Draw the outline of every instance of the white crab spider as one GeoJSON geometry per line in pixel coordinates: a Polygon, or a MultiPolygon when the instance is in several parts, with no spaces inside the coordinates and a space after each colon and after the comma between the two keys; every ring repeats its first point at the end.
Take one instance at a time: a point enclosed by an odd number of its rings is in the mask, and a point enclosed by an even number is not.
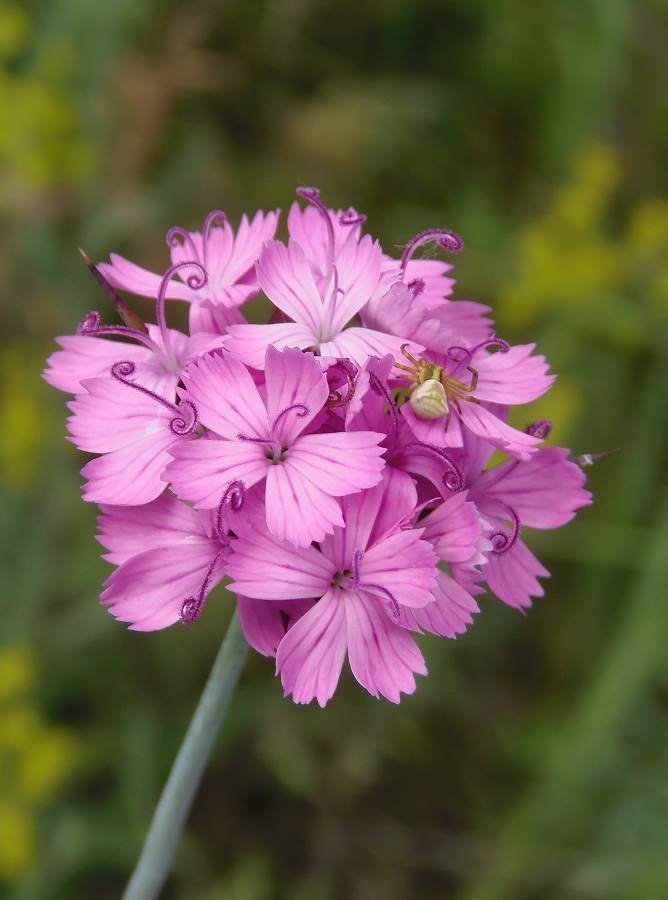
{"type": "Polygon", "coordinates": [[[406,395],[417,418],[427,420],[450,417],[452,403],[461,412],[459,401],[479,402],[472,394],[478,384],[478,372],[471,366],[466,367],[472,376],[470,385],[444,374],[444,367],[435,363],[429,363],[425,358],[416,359],[407,351],[408,343],[401,346],[401,353],[413,364],[409,367],[395,362],[395,367],[410,373],[414,381],[406,390],[406,395]]]}

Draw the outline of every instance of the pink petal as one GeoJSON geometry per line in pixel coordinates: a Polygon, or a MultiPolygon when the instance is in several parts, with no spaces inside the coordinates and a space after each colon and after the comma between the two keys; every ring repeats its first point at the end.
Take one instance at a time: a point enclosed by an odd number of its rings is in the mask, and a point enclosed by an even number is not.
{"type": "Polygon", "coordinates": [[[557,377],[546,375],[548,367],[544,356],[530,356],[535,344],[511,346],[507,352],[498,351],[481,356],[475,355],[472,365],[478,373],[479,378],[475,393],[477,398],[484,401],[505,404],[519,404],[532,401],[547,391],[557,377]]]}
{"type": "Polygon", "coordinates": [[[286,348],[280,351],[271,346],[267,348],[265,368],[267,399],[267,413],[272,422],[285,410],[297,403],[307,407],[306,414],[300,409],[282,416],[276,427],[276,438],[282,443],[289,446],[306,428],[323,407],[329,395],[327,380],[319,363],[313,355],[294,348],[286,348]]]}
{"type": "MultiPolygon", "coordinates": [[[[114,342],[98,337],[79,335],[58,337],[57,342],[63,349],[53,353],[47,360],[48,367],[43,376],[48,383],[60,390],[75,394],[82,392],[81,381],[86,379],[109,375],[111,367],[120,360],[128,360],[138,364],[149,362],[153,352],[145,347],[124,342],[114,342]]],[[[142,379],[142,383],[154,390],[155,385],[142,379]]]]}
{"type": "Polygon", "coordinates": [[[145,504],[157,498],[165,489],[166,483],[162,478],[166,465],[172,459],[166,449],[174,443],[175,437],[167,432],[162,432],[91,460],[80,472],[89,480],[84,487],[84,499],[91,502],[121,506],[129,506],[145,504]]]}
{"type": "Polygon", "coordinates": [[[144,505],[131,507],[103,506],[98,521],[100,532],[97,539],[108,551],[103,558],[116,565],[143,551],[163,546],[177,547],[185,544],[198,543],[206,536],[199,513],[173,496],[164,493],[153,501],[144,505]]]}
{"type": "Polygon", "coordinates": [[[327,318],[331,331],[340,332],[368,301],[379,282],[381,271],[381,249],[379,244],[372,239],[370,235],[365,235],[359,243],[346,241],[336,259],[337,286],[338,290],[328,296],[325,305],[327,309],[327,318]]]}
{"type": "Polygon", "coordinates": [[[230,338],[227,347],[248,366],[260,370],[264,369],[266,350],[270,345],[280,350],[286,347],[294,347],[305,349],[317,343],[313,332],[306,326],[301,323],[289,322],[263,325],[257,324],[249,324],[231,325],[228,330],[230,338]]]}
{"type": "MultiPolygon", "coordinates": [[[[101,602],[109,605],[113,615],[121,621],[130,622],[132,630],[149,631],[166,627],[179,621],[182,605],[187,598],[198,595],[220,546],[212,540],[205,540],[197,544],[191,544],[180,553],[171,547],[161,547],[138,554],[120,566],[106,581],[106,589],[101,596],[101,602]]],[[[220,581],[224,573],[224,563],[222,559],[211,577],[210,588],[220,581]]]]}
{"type": "Polygon", "coordinates": [[[516,429],[504,422],[480,404],[470,403],[462,403],[462,423],[476,435],[509,455],[518,457],[523,460],[529,459],[541,440],[516,429]]]}
{"type": "Polygon", "coordinates": [[[474,502],[467,500],[466,492],[460,492],[447,498],[420,523],[425,526],[424,539],[433,542],[440,558],[449,562],[467,562],[476,551],[476,545],[482,530],[479,513],[474,502]]]}
{"type": "Polygon", "coordinates": [[[189,368],[184,380],[189,398],[195,403],[199,421],[214,432],[232,441],[237,441],[239,433],[249,437],[266,437],[271,430],[265,406],[260,397],[256,386],[245,365],[228,352],[206,355],[189,368]]]}
{"type": "Polygon", "coordinates": [[[336,571],[331,562],[313,547],[297,548],[286,542],[282,542],[268,532],[265,526],[245,533],[237,543],[228,564],[227,573],[232,579],[235,592],[248,597],[265,600],[281,600],[306,599],[320,597],[326,592],[336,571]]]}
{"type": "Polygon", "coordinates": [[[364,584],[377,584],[389,591],[398,604],[412,607],[425,606],[433,601],[432,590],[436,583],[438,557],[430,543],[420,539],[421,530],[406,530],[392,534],[365,551],[360,568],[361,580],[364,584]]]}
{"type": "Polygon", "coordinates": [[[346,613],[340,592],[329,590],[288,632],[278,648],[277,657],[277,669],[281,674],[285,695],[292,694],[295,703],[308,703],[315,698],[322,708],[332,696],[337,686],[346,652],[346,613]]]}
{"type": "Polygon", "coordinates": [[[258,278],[262,289],[273,303],[291,319],[306,326],[312,334],[318,334],[322,320],[323,303],[315,283],[313,275],[303,251],[297,243],[291,240],[287,247],[279,241],[271,241],[266,244],[262,252],[257,265],[258,278]]]}
{"type": "Polygon", "coordinates": [[[512,461],[508,461],[483,473],[474,485],[474,497],[482,501],[481,510],[486,510],[483,494],[487,493],[511,506],[525,525],[546,529],[559,527],[572,519],[577,509],[592,502],[591,494],[584,487],[586,477],[581,468],[567,459],[569,450],[553,447],[539,449],[530,459],[518,465],[512,461]]]}
{"type": "Polygon", "coordinates": [[[227,487],[234,481],[241,481],[247,489],[265,477],[268,465],[262,446],[252,443],[201,438],[196,440],[180,443],[173,447],[173,459],[167,467],[165,476],[177,494],[201,508],[212,508],[218,505],[227,487]]]}
{"type": "Polygon", "coordinates": [[[300,436],[288,451],[286,462],[304,478],[316,485],[324,492],[333,496],[342,496],[376,484],[380,481],[385,463],[382,458],[383,448],[378,446],[384,435],[371,432],[341,432],[300,436]]]}
{"type": "Polygon", "coordinates": [[[87,452],[100,453],[118,450],[133,443],[156,436],[157,441],[160,435],[175,441],[176,437],[170,428],[170,422],[177,416],[177,412],[164,406],[156,399],[111,378],[101,377],[84,381],[83,386],[88,393],[78,394],[68,405],[73,414],[68,420],[68,427],[78,448],[87,452]]]}
{"type": "MultiPolygon", "coordinates": [[[[111,264],[102,262],[97,264],[98,269],[112,287],[141,296],[157,298],[162,280],[162,276],[148,271],[117,254],[110,253],[111,264]]],[[[172,279],[167,287],[166,298],[171,299],[189,300],[193,299],[193,291],[186,285],[172,279]]]]}
{"type": "Polygon", "coordinates": [[[392,623],[376,603],[363,593],[356,595],[348,592],[345,604],[348,641],[348,654],[351,668],[356,680],[374,696],[382,695],[394,703],[399,703],[401,693],[412,694],[416,687],[414,674],[427,674],[425,663],[412,635],[406,630],[392,623]]]}
{"type": "Polygon", "coordinates": [[[344,523],[339,503],[320,488],[303,477],[302,473],[287,460],[282,464],[268,467],[266,491],[267,526],[278,539],[289,541],[297,547],[307,547],[314,541],[321,541],[327,534],[331,534],[335,526],[343,527],[344,523]]]}
{"type": "Polygon", "coordinates": [[[241,596],[237,596],[240,620],[245,637],[249,644],[264,656],[275,657],[280,643],[291,626],[314,605],[314,600],[279,601],[258,600],[241,596]]]}
{"type": "Polygon", "coordinates": [[[472,621],[472,615],[479,612],[479,608],[472,596],[447,573],[439,571],[437,587],[433,590],[434,602],[424,607],[407,611],[407,615],[423,630],[446,637],[453,638],[458,634],[463,633],[472,621]]]}
{"type": "Polygon", "coordinates": [[[532,605],[532,597],[542,597],[545,591],[538,581],[537,577],[549,577],[549,573],[521,540],[517,540],[513,546],[506,554],[490,555],[488,563],[483,567],[483,576],[486,580],[490,590],[501,600],[509,605],[521,609],[532,605]]]}

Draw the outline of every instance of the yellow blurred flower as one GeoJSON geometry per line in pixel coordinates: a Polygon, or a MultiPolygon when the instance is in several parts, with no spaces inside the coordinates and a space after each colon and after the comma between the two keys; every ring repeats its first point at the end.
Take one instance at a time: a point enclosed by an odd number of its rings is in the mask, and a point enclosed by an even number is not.
{"type": "Polygon", "coordinates": [[[35,861],[38,853],[38,815],[41,808],[51,800],[73,763],[76,748],[73,735],[65,728],[52,726],[42,718],[30,695],[38,674],[33,648],[26,644],[12,644],[0,649],[0,879],[9,882],[20,879],[35,861]]]}

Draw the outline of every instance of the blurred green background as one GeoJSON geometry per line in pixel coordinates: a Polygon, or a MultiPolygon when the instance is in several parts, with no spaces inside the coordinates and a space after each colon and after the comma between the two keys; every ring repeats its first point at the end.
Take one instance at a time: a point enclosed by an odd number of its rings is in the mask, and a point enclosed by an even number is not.
{"type": "Polygon", "coordinates": [[[100,5],[77,0],[1,0],[0,5],[0,412],[0,603],[0,895],[16,900],[106,900],[118,897],[138,854],[150,816],[224,631],[231,603],[223,590],[212,596],[197,627],[146,635],[129,632],[98,606],[99,587],[109,571],[94,540],[95,510],[80,501],[82,455],[65,441],[65,398],[39,380],[44,358],[91,308],[112,315],[76,250],[81,245],[95,261],[117,251],[158,272],[169,264],[163,234],[175,223],[196,230],[212,208],[223,208],[235,224],[242,212],[289,206],[299,184],[317,184],[328,205],[365,211],[368,229],[390,250],[426,227],[445,226],[464,236],[466,250],[457,260],[455,297],[492,304],[502,338],[536,342],[560,377],[550,394],[520,417],[548,416],[556,422],[551,441],[580,453],[622,448],[587,471],[597,501],[561,532],[528,535],[528,542],[554,575],[526,618],[489,597],[470,631],[455,642],[427,637],[420,641],[431,673],[399,707],[372,699],[347,675],[326,711],[285,701],[270,660],[251,656],[178,852],[164,900],[510,900],[668,897],[668,484],[666,474],[668,358],[668,3],[664,0],[451,0],[192,0],[120,0],[100,5]]]}

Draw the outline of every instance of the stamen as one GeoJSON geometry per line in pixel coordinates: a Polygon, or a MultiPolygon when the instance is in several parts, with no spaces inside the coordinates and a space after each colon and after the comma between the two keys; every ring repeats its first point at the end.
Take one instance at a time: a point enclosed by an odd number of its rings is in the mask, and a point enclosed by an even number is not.
{"type": "Polygon", "coordinates": [[[327,266],[327,273],[330,273],[334,262],[335,244],[335,236],[329,212],[320,199],[320,190],[314,187],[299,187],[296,191],[297,195],[308,201],[320,212],[324,219],[327,230],[328,238],[327,256],[326,260],[327,266]]]}
{"type": "Polygon", "coordinates": [[[510,351],[510,345],[505,340],[498,338],[493,334],[491,337],[483,341],[471,348],[471,354],[475,354],[480,348],[486,347],[497,346],[500,352],[504,353],[510,351]]]}
{"type": "Polygon", "coordinates": [[[203,252],[202,253],[202,264],[204,269],[208,270],[208,245],[210,238],[210,234],[213,227],[223,227],[227,222],[226,214],[220,210],[214,210],[206,218],[202,231],[203,252]]]}
{"type": "Polygon", "coordinates": [[[354,397],[356,385],[355,377],[358,371],[356,366],[349,360],[341,358],[336,363],[327,370],[326,375],[329,387],[329,393],[328,398],[325,404],[328,408],[339,408],[348,405],[354,397]],[[343,395],[339,389],[339,386],[344,384],[347,388],[347,392],[343,395]]]}
{"type": "Polygon", "coordinates": [[[224,547],[216,556],[209,567],[205,576],[204,580],[196,597],[192,596],[188,598],[183,602],[180,613],[180,617],[182,624],[189,625],[193,625],[201,615],[206,597],[213,572],[222,555],[228,547],[224,547]]]}
{"type": "Polygon", "coordinates": [[[182,244],[179,238],[182,239],[183,246],[187,245],[194,259],[199,260],[199,253],[191,235],[187,230],[179,226],[174,226],[167,231],[166,242],[169,248],[174,248],[182,244]]]}
{"type": "Polygon", "coordinates": [[[353,225],[361,225],[366,221],[367,217],[366,215],[359,213],[351,206],[346,211],[341,213],[338,218],[339,223],[344,226],[353,225]]]}
{"type": "Polygon", "coordinates": [[[83,318],[77,327],[77,335],[84,336],[94,336],[113,335],[120,336],[137,340],[152,350],[159,351],[157,345],[143,332],[124,325],[100,325],[101,317],[99,312],[92,311],[83,318]]]}
{"type": "Polygon", "coordinates": [[[470,365],[472,358],[472,351],[467,348],[457,345],[452,345],[446,349],[445,353],[451,361],[455,363],[457,368],[463,365],[470,365]]]}
{"type": "Polygon", "coordinates": [[[297,403],[290,406],[281,411],[275,418],[272,426],[270,435],[266,437],[252,437],[239,433],[236,436],[237,440],[263,445],[271,446],[274,456],[274,462],[279,462],[284,449],[275,434],[277,425],[282,418],[288,413],[295,410],[298,417],[303,417],[307,415],[309,411],[306,405],[297,403]]]}
{"type": "Polygon", "coordinates": [[[123,360],[115,363],[110,370],[112,376],[121,383],[153,399],[170,411],[176,414],[170,422],[170,428],[175,435],[182,436],[192,433],[198,423],[196,406],[189,400],[182,400],[176,405],[171,403],[156,393],[130,379],[136,372],[136,365],[131,361],[123,360]]]}
{"type": "Polygon", "coordinates": [[[92,262],[83,249],[79,248],[79,251],[89,269],[103,289],[126,326],[135,331],[144,333],[148,333],[148,328],[141,318],[126,301],[122,299],[96,266],[92,262]]]}
{"type": "Polygon", "coordinates": [[[525,433],[542,440],[547,439],[552,429],[552,422],[547,419],[541,419],[528,424],[525,429],[525,433]]]}
{"type": "Polygon", "coordinates": [[[308,407],[303,404],[297,403],[283,409],[275,418],[272,428],[272,434],[274,434],[278,424],[283,417],[289,412],[296,411],[296,414],[300,419],[308,415],[309,411],[308,407]]]}
{"type": "Polygon", "coordinates": [[[450,253],[457,253],[463,250],[464,244],[460,237],[451,231],[440,229],[431,229],[422,232],[415,236],[407,245],[400,261],[400,269],[405,270],[407,264],[418,247],[429,242],[434,242],[444,250],[450,253]]]}
{"type": "Polygon", "coordinates": [[[227,512],[236,513],[241,511],[246,495],[246,486],[241,480],[235,480],[230,483],[223,494],[219,503],[216,516],[215,528],[218,538],[222,541],[226,541],[228,532],[232,529],[225,522],[225,517],[227,512]]]}
{"type": "Polygon", "coordinates": [[[395,618],[399,618],[401,614],[400,606],[396,599],[388,589],[381,585],[374,583],[368,583],[360,581],[360,565],[363,555],[362,550],[358,548],[353,552],[352,563],[353,583],[350,589],[354,591],[361,590],[371,590],[379,592],[388,598],[395,618]]]}
{"type": "Polygon", "coordinates": [[[494,501],[503,507],[512,523],[512,533],[509,535],[506,531],[500,530],[495,532],[490,535],[490,539],[492,544],[492,553],[495,555],[502,555],[508,552],[514,545],[519,536],[521,523],[519,517],[513,508],[500,499],[493,497],[494,501]]]}
{"type": "Polygon", "coordinates": [[[462,490],[465,486],[464,474],[460,468],[445,449],[437,446],[421,442],[415,442],[407,444],[403,447],[401,452],[413,449],[420,451],[425,451],[433,454],[446,463],[449,468],[442,479],[444,485],[451,493],[456,493],[462,490]]]}
{"type": "Polygon", "coordinates": [[[387,405],[389,413],[392,419],[392,424],[396,436],[399,426],[399,414],[397,405],[386,384],[373,372],[369,372],[369,378],[370,388],[380,395],[387,405]]]}
{"type": "Polygon", "coordinates": [[[424,280],[420,278],[416,278],[411,281],[407,284],[408,289],[412,292],[414,300],[416,298],[425,290],[426,284],[424,280]]]}
{"type": "Polygon", "coordinates": [[[190,289],[194,291],[201,289],[207,283],[207,276],[204,267],[195,261],[185,261],[170,267],[165,273],[161,281],[156,303],[156,320],[162,334],[165,345],[165,349],[168,349],[168,342],[165,309],[166,294],[169,282],[175,274],[179,273],[184,268],[194,268],[197,270],[186,278],[185,282],[190,289]]]}

